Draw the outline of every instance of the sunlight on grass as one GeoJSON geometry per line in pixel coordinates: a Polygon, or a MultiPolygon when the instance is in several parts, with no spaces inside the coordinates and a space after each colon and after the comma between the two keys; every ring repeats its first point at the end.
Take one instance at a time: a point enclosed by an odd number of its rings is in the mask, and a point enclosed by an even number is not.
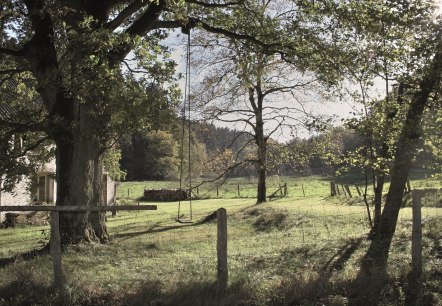
{"type": "MultiPolygon", "coordinates": [[[[346,305],[346,297],[357,274],[361,259],[370,243],[366,238],[369,230],[366,208],[363,204],[345,205],[346,201],[328,197],[328,182],[312,178],[290,181],[289,196],[256,206],[254,198],[196,200],[192,201],[194,224],[182,224],[175,222],[178,203],[157,203],[157,211],[120,212],[114,217],[107,215],[107,224],[111,242],[105,245],[96,244],[71,246],[63,252],[63,265],[69,295],[56,297],[80,304],[87,300],[118,305],[144,305],[156,300],[166,305],[219,305],[234,305],[241,302],[245,305],[294,304],[308,304],[318,300],[327,305],[346,305]],[[216,221],[200,224],[199,220],[221,207],[226,208],[228,213],[229,290],[224,297],[216,296],[214,286],[216,279],[216,221]],[[302,183],[306,197],[302,195],[302,183]]],[[[41,305],[56,298],[49,293],[52,271],[52,263],[49,255],[42,255],[30,260],[17,260],[1,267],[3,277],[0,282],[0,305],[13,301],[18,302],[17,287],[27,290],[22,299],[33,297],[41,305]]],[[[431,275],[441,274],[440,247],[442,217],[440,208],[423,207],[425,269],[429,291],[435,300],[441,296],[441,281],[431,275]]],[[[402,208],[390,258],[389,274],[396,280],[403,279],[410,268],[411,207],[402,208]]],[[[1,258],[35,249],[47,241],[46,226],[29,226],[20,228],[0,230],[1,258]]],[[[402,301],[402,297],[393,288],[384,298],[402,301]]],[[[187,215],[189,202],[181,202],[183,212],[187,215]]]]}

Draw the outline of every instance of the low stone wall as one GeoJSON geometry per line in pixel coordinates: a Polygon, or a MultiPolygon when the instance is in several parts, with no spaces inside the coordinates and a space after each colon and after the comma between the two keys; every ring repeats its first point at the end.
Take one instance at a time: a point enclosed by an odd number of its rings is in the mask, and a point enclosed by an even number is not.
{"type": "Polygon", "coordinates": [[[189,192],[188,190],[180,189],[145,189],[144,192],[143,201],[148,201],[167,202],[171,202],[183,200],[188,200],[189,198],[189,192]]]}

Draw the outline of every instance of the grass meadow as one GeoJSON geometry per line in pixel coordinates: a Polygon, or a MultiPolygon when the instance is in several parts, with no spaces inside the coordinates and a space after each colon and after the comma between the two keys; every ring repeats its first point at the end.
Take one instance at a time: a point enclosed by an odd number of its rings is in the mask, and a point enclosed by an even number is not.
{"type": "MultiPolygon", "coordinates": [[[[224,186],[218,186],[218,198],[215,185],[199,187],[200,199],[192,201],[193,223],[183,224],[175,222],[178,203],[158,203],[157,211],[120,212],[113,218],[109,213],[107,221],[111,242],[105,245],[93,244],[72,246],[63,251],[63,267],[66,283],[63,292],[52,291],[52,260],[44,251],[21,257],[16,255],[40,248],[47,243],[49,226],[43,223],[0,230],[0,305],[375,305],[404,305],[407,293],[407,278],[411,261],[411,207],[404,207],[401,212],[389,259],[389,278],[380,297],[366,296],[371,284],[355,284],[361,260],[369,244],[367,237],[369,230],[366,208],[361,203],[340,197],[329,197],[329,179],[319,177],[293,178],[270,177],[269,194],[283,183],[288,185],[288,196],[255,206],[253,181],[246,179],[229,180],[224,186]],[[198,222],[220,207],[226,208],[228,215],[228,250],[229,284],[226,294],[221,295],[215,290],[216,274],[216,221],[204,223],[198,222]],[[236,194],[240,184],[240,197],[236,194]]],[[[426,206],[422,210],[424,227],[423,253],[424,265],[423,289],[418,302],[423,305],[442,305],[442,208],[426,206]]],[[[175,188],[177,182],[132,182],[119,184],[118,195],[120,205],[136,203],[145,188],[175,188]]],[[[438,179],[420,179],[411,181],[414,188],[431,188],[440,186],[438,179]]],[[[181,202],[181,212],[188,218],[189,202],[181,202]]]]}

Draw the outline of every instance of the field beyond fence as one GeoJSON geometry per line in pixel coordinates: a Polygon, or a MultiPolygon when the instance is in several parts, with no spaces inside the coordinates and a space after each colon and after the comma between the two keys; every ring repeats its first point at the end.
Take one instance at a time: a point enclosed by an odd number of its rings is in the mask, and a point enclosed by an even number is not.
{"type": "MultiPolygon", "coordinates": [[[[49,237],[48,215],[41,213],[33,220],[34,224],[0,230],[0,261],[2,277],[0,281],[0,305],[25,305],[30,301],[36,305],[60,304],[69,305],[331,305],[370,305],[376,298],[361,294],[362,290],[354,282],[359,272],[360,262],[370,242],[367,238],[369,227],[365,205],[351,205],[351,201],[342,197],[330,197],[330,182],[316,178],[292,179],[283,178],[269,186],[269,191],[287,181],[288,196],[257,206],[253,197],[234,198],[235,188],[219,198],[196,200],[192,202],[194,223],[176,223],[177,203],[158,203],[156,211],[118,212],[116,216],[106,215],[111,242],[107,244],[76,245],[63,250],[63,269],[66,289],[57,295],[52,292],[52,260],[48,253],[29,253],[47,244],[49,237]],[[227,210],[228,287],[221,296],[217,290],[217,222],[206,217],[222,206],[227,210]],[[26,256],[14,257],[29,252],[26,256]]],[[[442,209],[425,205],[422,209],[423,235],[423,282],[425,290],[419,298],[428,305],[438,305],[442,300],[442,248],[442,209]]],[[[403,305],[407,297],[407,275],[410,271],[411,258],[412,214],[410,207],[404,207],[401,212],[389,259],[389,279],[382,293],[380,304],[403,305]]],[[[159,188],[145,182],[130,185],[122,184],[118,192],[121,203],[137,201],[137,189],[159,188]],[[125,197],[126,188],[130,188],[129,197],[125,197]]],[[[419,183],[424,187],[432,187],[437,181],[411,181],[412,188],[419,183]]],[[[237,180],[230,184],[234,187],[241,182],[237,180]]],[[[185,209],[187,202],[181,203],[185,209]]]]}

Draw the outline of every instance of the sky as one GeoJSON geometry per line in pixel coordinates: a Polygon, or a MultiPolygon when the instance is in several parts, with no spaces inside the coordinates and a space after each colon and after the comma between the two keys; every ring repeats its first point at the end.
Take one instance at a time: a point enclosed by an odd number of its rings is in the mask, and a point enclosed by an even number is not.
{"type": "MultiPolygon", "coordinates": [[[[315,97],[305,105],[307,111],[315,115],[333,118],[333,124],[338,125],[342,124],[343,120],[350,118],[356,113],[363,114],[363,105],[352,102],[350,99],[335,99],[333,100],[315,97]]],[[[184,73],[185,69],[185,48],[186,36],[180,33],[180,31],[174,31],[169,37],[166,43],[172,49],[172,57],[178,65],[177,68],[177,73],[184,73]]],[[[369,96],[375,99],[385,96],[386,90],[384,81],[380,79],[375,79],[373,88],[369,96]]],[[[283,143],[289,141],[294,135],[287,128],[272,136],[278,141],[283,143]]],[[[302,138],[307,138],[311,136],[313,132],[300,129],[299,130],[294,136],[302,138]]],[[[438,8],[435,14],[435,18],[442,16],[442,0],[438,0],[438,8]]],[[[234,128],[241,130],[242,126],[227,125],[219,122],[214,125],[225,127],[234,128]]],[[[276,97],[273,99],[284,101],[278,103],[290,103],[286,97],[276,97]]],[[[199,81],[197,76],[191,75],[191,85],[199,81]]],[[[180,85],[184,93],[184,80],[181,80],[180,85]]],[[[353,86],[348,86],[352,90],[358,90],[353,86]]],[[[273,128],[271,125],[269,129],[273,128]]]]}
{"type": "MultiPolygon", "coordinates": [[[[348,100],[342,100],[336,99],[332,100],[322,98],[318,95],[307,102],[304,106],[307,112],[315,116],[328,117],[333,119],[333,125],[338,125],[342,124],[342,120],[349,118],[356,112],[362,112],[362,106],[354,103],[348,100]]],[[[185,45],[188,38],[177,30],[170,35],[166,44],[172,49],[172,57],[178,65],[177,68],[177,73],[185,73],[186,56],[185,45]]],[[[317,132],[299,128],[294,132],[290,129],[286,128],[272,135],[272,138],[277,141],[283,143],[290,141],[293,137],[306,138],[318,133],[317,132]]],[[[380,80],[376,80],[375,90],[372,94],[377,97],[381,97],[385,91],[384,83],[380,80]]],[[[273,96],[271,101],[283,105],[288,105],[293,102],[290,97],[280,96],[273,96]]],[[[214,122],[215,126],[228,127],[233,129],[242,130],[244,126],[238,125],[227,124],[220,122],[214,122]]],[[[198,82],[198,76],[191,75],[191,84],[194,85],[198,82]]],[[[180,83],[181,90],[184,94],[184,78],[180,83]]],[[[275,127],[271,124],[267,124],[268,129],[271,130],[275,127]]],[[[192,119],[197,119],[194,114],[192,119]]]]}

